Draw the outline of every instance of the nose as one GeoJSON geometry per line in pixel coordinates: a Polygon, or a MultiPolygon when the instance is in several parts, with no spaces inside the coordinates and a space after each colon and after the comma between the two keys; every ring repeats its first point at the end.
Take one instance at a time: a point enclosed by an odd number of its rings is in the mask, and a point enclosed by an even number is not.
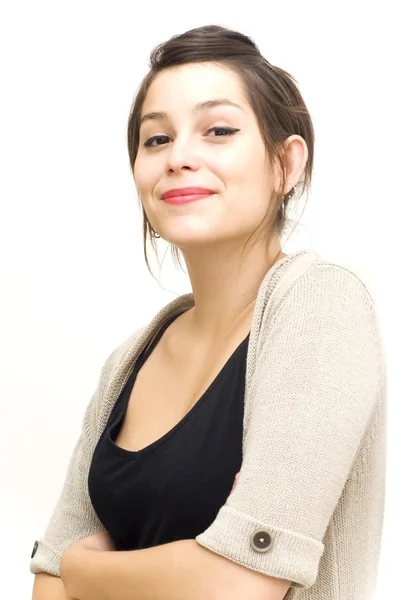
{"type": "Polygon", "coordinates": [[[199,157],[193,147],[191,149],[191,145],[186,139],[176,140],[171,143],[168,151],[166,154],[166,170],[168,173],[177,172],[183,169],[198,170],[200,161],[199,157]]]}

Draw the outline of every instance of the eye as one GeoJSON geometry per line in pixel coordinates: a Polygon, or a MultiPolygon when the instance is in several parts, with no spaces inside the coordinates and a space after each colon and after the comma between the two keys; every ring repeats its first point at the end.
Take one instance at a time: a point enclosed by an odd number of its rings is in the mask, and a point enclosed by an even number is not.
{"type": "MultiPolygon", "coordinates": [[[[160,136],[154,136],[150,138],[143,144],[145,148],[146,147],[155,147],[155,146],[152,142],[156,140],[165,139],[169,139],[168,136],[158,135],[160,136]]],[[[160,144],[156,144],[156,146],[162,145],[160,144]]]]}
{"type": "Polygon", "coordinates": [[[215,127],[212,128],[208,130],[208,132],[210,131],[223,132],[226,134],[222,136],[221,135],[212,137],[224,137],[227,135],[232,135],[237,132],[241,130],[238,129],[228,128],[215,126],[215,127]]]}
{"type": "MultiPolygon", "coordinates": [[[[236,129],[216,126],[209,129],[207,133],[212,132],[210,131],[220,132],[219,135],[213,136],[211,137],[224,137],[235,134],[237,132],[241,129],[236,129]]],[[[153,144],[153,142],[158,140],[169,139],[169,136],[159,135],[158,136],[154,136],[150,138],[144,143],[144,147],[154,147],[159,146],[164,144],[153,144]]]]}

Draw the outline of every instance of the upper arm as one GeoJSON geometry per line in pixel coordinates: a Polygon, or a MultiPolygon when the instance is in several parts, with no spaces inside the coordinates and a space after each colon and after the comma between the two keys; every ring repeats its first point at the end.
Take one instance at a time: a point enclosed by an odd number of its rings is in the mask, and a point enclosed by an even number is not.
{"type": "Polygon", "coordinates": [[[234,594],[222,597],[222,600],[243,600],[245,597],[253,600],[283,600],[285,597],[291,585],[291,581],[286,579],[278,578],[263,574],[249,569],[240,565],[236,564],[237,571],[233,579],[235,583],[234,594]]]}
{"type": "Polygon", "coordinates": [[[97,437],[97,412],[102,401],[107,382],[111,375],[119,348],[118,346],[108,357],[102,367],[97,387],[86,408],[79,437],[72,452],[62,490],[47,526],[43,539],[39,540],[30,564],[30,571],[35,574],[45,573],[59,578],[61,558],[66,549],[80,539],[105,530],[94,510],[88,492],[87,481],[90,464],[97,437]]]}
{"type": "Polygon", "coordinates": [[[79,539],[92,535],[103,529],[101,524],[91,504],[87,488],[87,479],[92,445],[90,420],[97,398],[98,390],[96,390],[85,412],[82,429],[71,456],[62,490],[45,531],[44,537],[38,541],[38,545],[30,563],[30,571],[35,574],[44,573],[59,577],[60,573],[60,561],[65,550],[79,539]]]}
{"type": "Polygon", "coordinates": [[[47,527],[43,539],[38,542],[38,546],[30,564],[30,571],[36,575],[43,572],[58,577],[60,574],[60,564],[61,558],[66,549],[79,540],[105,530],[94,510],[89,495],[87,481],[91,461],[98,436],[98,417],[109,380],[115,367],[124,356],[126,351],[133,345],[146,327],[142,327],[129,336],[125,341],[114,349],[103,364],[97,387],[85,411],[80,435],[71,456],[62,490],[47,527]]]}
{"type": "MultiPolygon", "coordinates": [[[[292,582],[289,580],[278,578],[252,571],[240,565],[236,565],[243,571],[246,571],[246,575],[238,573],[237,595],[238,600],[242,600],[244,598],[252,598],[252,600],[284,600],[292,582]]],[[[223,600],[229,600],[228,598],[223,600]]],[[[233,600],[232,595],[231,600],[233,600]]]]}
{"type": "Polygon", "coordinates": [[[198,584],[200,598],[208,597],[217,600],[283,600],[291,584],[291,581],[263,574],[250,569],[204,547],[198,545],[195,550],[196,554],[194,558],[198,567],[197,576],[200,578],[198,584]],[[201,586],[206,581],[206,587],[201,586]]]}
{"type": "Polygon", "coordinates": [[[242,465],[235,488],[209,528],[195,538],[204,547],[265,576],[267,585],[275,586],[275,578],[291,581],[294,587],[309,588],[315,581],[324,547],[323,537],[351,470],[361,441],[378,398],[381,382],[381,355],[379,347],[378,325],[371,297],[358,277],[345,268],[318,264],[312,267],[290,287],[270,320],[262,323],[263,339],[258,340],[253,378],[247,384],[248,419],[244,439],[242,465]]]}

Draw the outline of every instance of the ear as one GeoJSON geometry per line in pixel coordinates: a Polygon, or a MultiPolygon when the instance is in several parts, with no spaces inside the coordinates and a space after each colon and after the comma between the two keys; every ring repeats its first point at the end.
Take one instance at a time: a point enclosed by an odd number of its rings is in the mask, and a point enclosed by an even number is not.
{"type": "MultiPolygon", "coordinates": [[[[283,143],[283,149],[281,155],[284,163],[286,176],[286,181],[283,193],[285,195],[298,183],[304,171],[308,156],[308,149],[305,140],[300,136],[295,134],[286,138],[283,143]]],[[[273,167],[275,184],[274,189],[275,193],[279,195],[282,176],[280,166],[275,160],[273,167]]]]}

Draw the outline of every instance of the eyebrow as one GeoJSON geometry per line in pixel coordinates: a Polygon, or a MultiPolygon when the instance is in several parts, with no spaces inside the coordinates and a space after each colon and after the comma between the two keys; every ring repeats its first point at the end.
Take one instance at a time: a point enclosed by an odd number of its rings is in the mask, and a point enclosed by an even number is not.
{"type": "MultiPolygon", "coordinates": [[[[217,106],[232,106],[238,108],[244,112],[243,108],[239,105],[227,99],[215,99],[197,103],[193,109],[193,113],[213,108],[217,106]]],[[[167,113],[158,111],[145,114],[140,120],[139,127],[145,122],[149,120],[163,120],[168,118],[167,113]]]]}

